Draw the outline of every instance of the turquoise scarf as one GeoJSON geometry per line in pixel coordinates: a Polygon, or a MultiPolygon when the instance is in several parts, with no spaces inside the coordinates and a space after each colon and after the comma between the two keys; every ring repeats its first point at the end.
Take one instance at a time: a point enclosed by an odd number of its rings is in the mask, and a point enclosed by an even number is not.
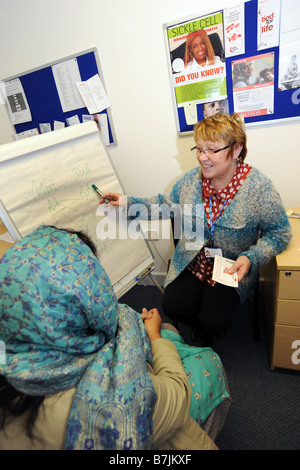
{"type": "Polygon", "coordinates": [[[163,330],[161,332],[162,337],[174,343],[180,357],[191,387],[191,401],[189,414],[197,423],[200,427],[204,423],[209,416],[224,400],[229,399],[231,400],[229,392],[227,388],[220,358],[210,347],[198,347],[185,344],[183,338],[173,331],[163,330]]]}
{"type": "Polygon", "coordinates": [[[151,347],[140,315],[126,305],[118,305],[111,283],[98,260],[87,246],[76,235],[45,226],[41,226],[9,249],[0,261],[0,340],[5,343],[6,363],[0,367],[0,374],[4,375],[13,387],[27,395],[48,395],[76,388],[68,420],[65,443],[65,449],[148,449],[152,447],[153,429],[152,416],[156,400],[156,396],[147,369],[147,362],[152,363],[151,347]]]}

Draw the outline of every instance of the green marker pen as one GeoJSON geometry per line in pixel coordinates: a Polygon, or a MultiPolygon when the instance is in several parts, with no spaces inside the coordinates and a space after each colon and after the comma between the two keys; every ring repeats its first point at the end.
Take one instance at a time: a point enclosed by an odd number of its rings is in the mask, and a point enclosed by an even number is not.
{"type": "MultiPolygon", "coordinates": [[[[92,187],[101,198],[103,197],[103,193],[98,189],[96,185],[93,184],[92,187]]],[[[107,203],[111,202],[109,200],[105,198],[104,201],[107,203]]]]}

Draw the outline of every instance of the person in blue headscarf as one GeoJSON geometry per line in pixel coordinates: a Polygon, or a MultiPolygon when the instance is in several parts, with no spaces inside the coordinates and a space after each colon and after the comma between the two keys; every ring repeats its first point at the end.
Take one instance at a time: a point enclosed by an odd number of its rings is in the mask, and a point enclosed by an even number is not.
{"type": "MultiPolygon", "coordinates": [[[[108,277],[96,256],[93,244],[81,234],[42,225],[9,249],[0,261],[0,340],[5,346],[5,363],[0,364],[0,449],[125,449],[217,449],[213,442],[191,416],[191,387],[183,365],[189,354],[182,361],[173,342],[161,334],[161,319],[157,310],[144,310],[141,315],[126,305],[119,305],[108,277]]],[[[202,420],[228,396],[226,390],[219,386],[216,396],[207,395],[208,402],[202,420]]],[[[216,380],[220,384],[221,373],[217,373],[216,380]]],[[[220,367],[216,356],[213,362],[220,367]]]]}

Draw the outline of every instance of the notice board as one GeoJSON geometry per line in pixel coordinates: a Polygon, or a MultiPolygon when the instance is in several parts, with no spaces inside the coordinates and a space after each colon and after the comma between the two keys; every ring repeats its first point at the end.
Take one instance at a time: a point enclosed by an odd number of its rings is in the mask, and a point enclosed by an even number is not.
{"type": "Polygon", "coordinates": [[[221,112],[228,113],[237,112],[244,117],[246,125],[258,125],[296,119],[300,117],[300,4],[298,0],[246,0],[241,2],[232,2],[232,6],[212,11],[201,12],[191,16],[168,22],[163,27],[177,129],[179,134],[191,133],[196,122],[206,117],[209,112],[221,112]],[[199,36],[206,48],[206,62],[199,65],[201,59],[192,53],[196,49],[199,36]],[[251,69],[250,81],[245,83],[240,80],[241,70],[251,69]],[[293,76],[287,71],[293,68],[297,70],[293,76]],[[206,38],[200,35],[200,31],[206,33],[206,38]],[[208,47],[213,47],[209,56],[208,47]],[[210,45],[207,47],[207,37],[210,45]]]}
{"type": "MultiPolygon", "coordinates": [[[[77,115],[80,123],[83,122],[83,117],[89,115],[89,112],[83,101],[79,99],[76,106],[76,99],[72,110],[66,111],[62,104],[55,79],[55,70],[62,64],[73,63],[77,70],[79,80],[83,82],[87,81],[98,74],[105,93],[105,83],[98,53],[96,47],[88,50],[68,56],[52,62],[7,78],[1,78],[6,85],[16,83],[16,92],[12,91],[6,99],[9,115],[15,119],[12,123],[16,133],[21,135],[27,131],[38,129],[40,132],[40,124],[50,123],[52,132],[54,129],[54,122],[68,124],[68,120],[77,115]],[[26,105],[30,111],[30,116],[28,122],[18,122],[23,120],[17,117],[22,114],[22,106],[25,110],[26,105]],[[22,87],[24,93],[21,93],[17,86],[22,87]],[[9,112],[13,106],[15,113],[9,112]]],[[[114,129],[110,105],[107,108],[98,113],[93,114],[93,118],[98,119],[98,114],[102,114],[107,122],[108,133],[105,145],[111,145],[116,143],[116,137],[114,129]]],[[[77,91],[70,77],[69,83],[67,78],[61,86],[66,88],[70,100],[73,92],[78,99],[77,91]]],[[[61,70],[57,70],[58,75],[61,70]]]]}

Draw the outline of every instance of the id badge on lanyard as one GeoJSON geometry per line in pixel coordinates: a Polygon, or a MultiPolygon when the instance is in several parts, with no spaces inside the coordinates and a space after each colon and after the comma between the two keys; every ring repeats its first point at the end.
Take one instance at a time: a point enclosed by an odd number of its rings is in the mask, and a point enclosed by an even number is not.
{"type": "Polygon", "coordinates": [[[212,202],[211,195],[209,199],[210,203],[210,246],[208,246],[204,247],[204,251],[206,259],[207,258],[214,258],[216,255],[223,256],[221,247],[215,247],[214,244],[214,237],[215,225],[217,220],[220,216],[228,200],[227,198],[213,223],[212,208],[212,202]]]}
{"type": "Polygon", "coordinates": [[[205,248],[204,246],[204,251],[206,259],[207,258],[213,258],[217,255],[221,256],[221,257],[223,256],[222,251],[222,249],[217,247],[210,246],[206,246],[205,248]]]}

